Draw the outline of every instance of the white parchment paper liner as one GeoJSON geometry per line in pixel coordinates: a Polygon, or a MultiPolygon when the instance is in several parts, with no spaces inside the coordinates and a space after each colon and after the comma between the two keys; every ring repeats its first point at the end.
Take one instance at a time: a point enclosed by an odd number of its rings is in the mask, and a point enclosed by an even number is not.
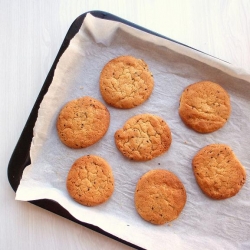
{"type": "Polygon", "coordinates": [[[40,106],[38,118],[34,130],[34,136],[30,151],[31,165],[26,168],[16,194],[16,199],[25,201],[48,198],[58,202],[76,218],[81,221],[95,225],[112,234],[132,243],[147,249],[250,249],[250,186],[248,178],[242,190],[234,197],[220,201],[215,201],[208,198],[201,192],[196,183],[192,172],[191,163],[193,157],[200,148],[211,143],[226,143],[232,148],[246,169],[249,176],[250,168],[250,155],[248,151],[250,139],[250,114],[249,110],[250,90],[250,75],[242,70],[232,67],[228,64],[204,54],[150,34],[143,32],[120,23],[96,18],[88,13],[79,32],[72,40],[68,48],[59,60],[52,83],[40,106]],[[129,110],[119,110],[108,106],[111,116],[111,125],[103,139],[94,145],[85,149],[74,150],[66,147],[59,141],[55,127],[57,115],[64,104],[73,99],[86,95],[94,97],[104,103],[99,90],[99,75],[104,65],[111,59],[120,55],[132,55],[145,60],[154,76],[155,82],[155,87],[151,97],[144,104],[129,110]],[[133,197],[136,184],[141,175],[150,170],[160,168],[169,170],[176,174],[184,183],[187,193],[187,203],[179,218],[172,222],[161,226],[152,225],[141,219],[135,210],[133,197]],[[230,119],[222,129],[210,134],[199,134],[187,128],[182,122],[178,114],[179,97],[186,86],[194,82],[202,80],[210,80],[218,83],[228,91],[231,97],[232,111],[230,119]],[[161,116],[169,125],[172,131],[173,141],[169,151],[165,154],[148,162],[133,162],[125,159],[115,147],[113,134],[120,128],[129,117],[140,113],[152,113],[161,116]],[[113,170],[115,178],[115,192],[109,201],[97,207],[85,207],[73,201],[68,194],[65,185],[67,174],[73,162],[79,157],[88,154],[97,154],[109,162],[113,170]]]}

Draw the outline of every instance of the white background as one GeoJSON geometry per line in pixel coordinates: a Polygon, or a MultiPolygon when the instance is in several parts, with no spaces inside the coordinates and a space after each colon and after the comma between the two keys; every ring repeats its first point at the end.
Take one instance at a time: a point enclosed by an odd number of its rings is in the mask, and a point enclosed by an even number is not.
{"type": "Polygon", "coordinates": [[[0,0],[0,73],[1,127],[0,131],[1,149],[1,161],[0,176],[1,180],[0,197],[0,249],[66,249],[131,249],[129,247],[58,216],[26,202],[15,201],[15,194],[8,183],[7,174],[7,169],[10,158],[19,137],[34,103],[63,40],[71,24],[80,14],[92,10],[102,10],[113,14],[207,53],[221,59],[250,72],[250,1],[246,0],[175,0],[169,1],[129,0],[125,1],[119,0],[91,0],[45,1],[31,0],[0,0]]]}

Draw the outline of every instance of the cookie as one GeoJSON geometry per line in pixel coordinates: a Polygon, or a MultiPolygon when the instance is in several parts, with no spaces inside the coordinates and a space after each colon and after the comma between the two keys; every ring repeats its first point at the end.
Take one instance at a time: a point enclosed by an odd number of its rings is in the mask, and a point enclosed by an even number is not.
{"type": "Polygon", "coordinates": [[[147,65],[142,59],[138,59],[134,57],[130,56],[122,56],[115,58],[107,63],[102,70],[100,76],[100,89],[102,96],[106,103],[114,107],[123,109],[127,109],[135,107],[141,104],[147,100],[151,94],[154,86],[154,82],[152,74],[149,70],[147,65]]]}
{"type": "Polygon", "coordinates": [[[172,140],[171,132],[169,127],[163,119],[158,116],[150,114],[141,114],[128,119],[122,128],[116,131],[115,136],[115,142],[117,147],[123,155],[127,157],[132,160],[139,161],[145,161],[150,160],[166,152],[169,148],[171,144],[172,140]]]}
{"type": "Polygon", "coordinates": [[[86,155],[76,160],[69,171],[67,178],[66,186],[69,194],[75,201],[83,205],[88,206],[95,206],[105,202],[110,198],[114,190],[114,179],[111,168],[107,162],[102,158],[98,156],[92,155],[86,155]]]}
{"type": "Polygon", "coordinates": [[[180,99],[179,110],[179,114],[182,120],[187,126],[200,133],[208,133],[213,132],[219,129],[224,126],[230,116],[231,110],[230,98],[227,92],[219,85],[210,81],[203,81],[192,84],[185,88],[182,94],[180,99]]]}
{"type": "Polygon", "coordinates": [[[211,144],[201,149],[195,156],[192,161],[193,171],[197,182],[202,191],[208,196],[214,199],[224,199],[229,198],[237,194],[240,190],[244,184],[246,179],[246,172],[244,168],[232,150],[228,145],[222,144],[211,144]]]}
{"type": "Polygon", "coordinates": [[[185,205],[187,197],[185,187],[176,175],[166,170],[160,169],[156,169],[148,172],[142,176],[139,180],[137,184],[135,193],[134,197],[135,201],[135,206],[137,211],[142,218],[150,223],[160,225],[171,221],[175,219],[179,216],[185,205]]]}
{"type": "Polygon", "coordinates": [[[110,122],[110,115],[108,110],[102,103],[95,99],[91,97],[86,96],[78,99],[73,100],[67,103],[62,109],[59,114],[57,121],[57,129],[60,140],[67,146],[71,148],[84,148],[94,144],[98,141],[104,136],[108,129],[110,122]]]}

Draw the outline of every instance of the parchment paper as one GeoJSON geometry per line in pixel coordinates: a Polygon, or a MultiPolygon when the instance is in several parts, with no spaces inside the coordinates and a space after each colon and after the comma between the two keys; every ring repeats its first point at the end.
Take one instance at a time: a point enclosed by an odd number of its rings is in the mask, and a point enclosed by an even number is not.
{"type": "Polygon", "coordinates": [[[239,159],[245,167],[249,177],[250,168],[250,155],[248,151],[250,139],[250,114],[249,110],[250,94],[250,75],[240,69],[236,69],[221,61],[196,51],[116,22],[98,19],[88,14],[79,32],[73,39],[58,63],[51,86],[40,107],[37,121],[34,130],[34,136],[30,151],[31,165],[26,168],[16,194],[16,199],[26,201],[46,198],[56,201],[71,213],[76,219],[95,225],[108,232],[143,248],[154,249],[250,249],[250,184],[248,176],[246,183],[237,195],[229,199],[218,201],[210,199],[203,194],[196,183],[191,166],[192,159],[199,149],[210,143],[226,143],[232,148],[239,159]],[[73,99],[86,95],[94,97],[104,103],[99,90],[99,75],[104,65],[111,59],[120,55],[132,55],[146,61],[155,79],[155,86],[152,94],[148,101],[138,107],[127,110],[121,110],[113,108],[107,105],[111,115],[111,122],[108,132],[101,141],[87,148],[77,150],[66,147],[59,140],[56,130],[56,119],[60,110],[65,103],[73,99]],[[173,172],[181,179],[185,186],[187,193],[187,203],[181,215],[173,222],[160,226],[152,225],[142,219],[137,213],[134,207],[134,192],[136,184],[141,175],[150,170],[157,168],[162,168],[173,172]],[[218,83],[227,90],[231,97],[232,111],[230,119],[222,129],[210,134],[199,134],[186,127],[182,122],[178,114],[179,98],[184,88],[190,84],[202,80],[210,80],[218,83]],[[147,162],[134,162],[124,158],[114,144],[114,132],[123,126],[124,122],[132,116],[141,113],[152,113],[161,116],[170,126],[172,133],[173,141],[169,151],[163,155],[147,162]],[[67,174],[71,166],[76,159],[87,154],[96,154],[107,160],[112,167],[115,179],[115,190],[110,200],[103,204],[95,207],[85,207],[72,200],[68,194],[65,185],[67,174]]]}

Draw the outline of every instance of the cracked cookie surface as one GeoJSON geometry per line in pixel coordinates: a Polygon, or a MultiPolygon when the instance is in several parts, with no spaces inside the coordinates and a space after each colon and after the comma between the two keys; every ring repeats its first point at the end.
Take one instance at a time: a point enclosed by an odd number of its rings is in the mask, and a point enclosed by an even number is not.
{"type": "Polygon", "coordinates": [[[181,96],[180,101],[179,110],[179,114],[182,120],[187,126],[200,133],[208,133],[213,132],[219,129],[224,126],[230,116],[231,110],[230,98],[227,92],[219,85],[215,83],[208,81],[203,81],[192,84],[185,88],[181,96]]]}
{"type": "Polygon", "coordinates": [[[154,82],[152,74],[149,70],[147,64],[143,60],[130,56],[120,56],[109,61],[104,67],[101,73],[100,78],[100,89],[102,96],[106,103],[114,107],[123,109],[127,109],[132,108],[141,104],[147,100],[151,94],[154,86],[154,82]]]}
{"type": "Polygon", "coordinates": [[[95,206],[105,202],[110,198],[114,190],[114,179],[111,168],[107,162],[102,158],[98,156],[94,155],[88,155],[79,158],[75,161],[70,170],[68,174],[66,183],[67,189],[71,197],[77,202],[83,205],[88,206],[95,206]]]}
{"type": "Polygon", "coordinates": [[[122,154],[132,160],[139,161],[145,161],[150,160],[164,153],[168,150],[170,146],[172,141],[172,137],[170,129],[166,122],[160,117],[155,115],[149,114],[141,114],[133,117],[126,121],[126,122],[122,128],[116,131],[115,136],[115,142],[117,147],[122,154]]]}
{"type": "Polygon", "coordinates": [[[246,172],[244,168],[232,150],[228,145],[222,144],[210,144],[199,151],[195,156],[192,161],[193,171],[197,182],[199,186],[204,193],[210,197],[214,199],[225,199],[233,196],[237,194],[240,190],[244,184],[246,179],[246,172]]]}
{"type": "Polygon", "coordinates": [[[66,145],[71,148],[84,148],[89,146],[97,142],[104,136],[108,129],[110,122],[110,115],[108,110],[102,103],[95,99],[91,97],[86,96],[81,98],[73,100],[67,103],[62,109],[59,114],[57,121],[57,129],[60,140],[66,145]]]}
{"type": "Polygon", "coordinates": [[[164,223],[169,222],[177,218],[183,209],[186,203],[186,191],[184,186],[177,176],[170,172],[166,170],[160,169],[156,169],[148,172],[143,175],[139,180],[137,184],[134,197],[135,201],[135,206],[137,211],[142,218],[150,223],[159,225],[164,223]]]}

